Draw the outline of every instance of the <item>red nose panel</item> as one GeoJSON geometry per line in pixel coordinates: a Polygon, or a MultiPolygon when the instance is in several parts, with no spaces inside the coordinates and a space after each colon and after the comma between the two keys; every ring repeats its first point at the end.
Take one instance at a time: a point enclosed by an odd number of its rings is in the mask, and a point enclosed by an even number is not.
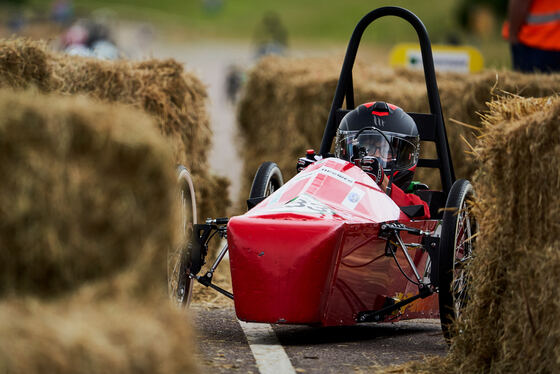
{"type": "Polygon", "coordinates": [[[228,226],[228,238],[235,307],[238,318],[245,321],[251,321],[275,323],[320,323],[332,280],[340,244],[343,223],[317,221],[266,219],[242,216],[232,218],[228,226]]]}
{"type": "MultiPolygon", "coordinates": [[[[361,169],[345,161],[334,159],[326,159],[311,165],[244,215],[231,218],[228,224],[228,240],[235,309],[239,319],[252,322],[318,324],[325,326],[354,324],[359,311],[382,309],[386,304],[417,294],[417,287],[406,280],[392,258],[385,253],[386,241],[378,236],[381,223],[398,221],[401,210],[361,169]]],[[[387,321],[394,321],[400,318],[436,317],[437,299],[430,297],[430,301],[411,304],[404,310],[388,316],[387,321]]],[[[426,269],[427,254],[419,248],[410,253],[419,269],[426,269]]],[[[437,221],[424,221],[412,222],[406,218],[406,224],[426,231],[435,229],[437,221]]],[[[399,262],[410,276],[411,272],[403,252],[397,252],[399,262]]],[[[403,240],[408,243],[417,243],[422,239],[418,236],[403,234],[403,240]]]]}

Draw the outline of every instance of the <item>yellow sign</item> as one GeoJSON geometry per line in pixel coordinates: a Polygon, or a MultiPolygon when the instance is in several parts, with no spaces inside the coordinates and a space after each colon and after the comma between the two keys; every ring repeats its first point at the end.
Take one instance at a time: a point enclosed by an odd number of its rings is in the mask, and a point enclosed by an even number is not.
{"type": "MultiPolygon", "coordinates": [[[[467,73],[477,72],[482,70],[484,64],[482,54],[476,48],[469,46],[432,45],[432,49],[434,64],[436,71],[447,71],[467,73]]],[[[411,43],[402,43],[397,45],[391,50],[390,61],[391,66],[402,66],[414,69],[422,69],[422,58],[419,44],[411,43]]]]}

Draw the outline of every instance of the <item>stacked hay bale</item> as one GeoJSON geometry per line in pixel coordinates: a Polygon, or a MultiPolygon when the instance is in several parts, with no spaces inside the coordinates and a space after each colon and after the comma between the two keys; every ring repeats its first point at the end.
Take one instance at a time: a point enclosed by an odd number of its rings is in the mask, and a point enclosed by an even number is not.
{"type": "MultiPolygon", "coordinates": [[[[245,162],[243,191],[248,191],[258,165],[264,161],[274,161],[278,163],[287,178],[295,174],[295,161],[305,153],[305,148],[319,147],[340,72],[341,62],[330,59],[290,59],[278,57],[270,57],[262,60],[251,72],[239,110],[239,129],[243,139],[242,156],[245,162]]],[[[473,145],[477,131],[469,127],[456,124],[451,118],[478,127],[480,123],[479,112],[485,110],[485,104],[493,95],[504,91],[525,96],[548,96],[560,90],[560,75],[527,75],[511,72],[484,72],[476,75],[438,74],[438,85],[455,169],[457,177],[470,177],[476,168],[474,160],[465,156],[465,152],[470,150],[463,138],[473,145]]],[[[353,73],[356,104],[379,99],[391,102],[410,112],[429,112],[425,82],[422,72],[373,67],[357,64],[353,73]]],[[[439,186],[439,174],[432,172],[419,173],[417,177],[435,187],[439,186]]],[[[430,157],[435,154],[434,147],[424,147],[424,155],[430,157]]]]}
{"type": "Polygon", "coordinates": [[[477,253],[472,265],[473,293],[461,328],[464,332],[456,341],[453,348],[453,356],[463,372],[558,372],[560,368],[560,349],[559,292],[557,286],[560,282],[560,224],[558,218],[560,214],[560,125],[560,98],[552,97],[547,99],[528,99],[518,98],[496,101],[489,105],[490,112],[484,119],[484,132],[476,151],[482,166],[477,175],[475,187],[479,198],[478,214],[480,231],[477,253]]]}
{"type": "Polygon", "coordinates": [[[227,191],[229,184],[227,179],[210,175],[207,160],[211,143],[211,131],[205,107],[207,96],[204,86],[194,75],[184,72],[183,66],[174,60],[137,62],[121,61],[103,61],[87,58],[59,54],[49,51],[45,44],[21,39],[0,41],[0,87],[24,88],[34,86],[45,92],[54,92],[64,94],[84,94],[101,101],[120,103],[142,109],[154,117],[159,129],[167,138],[174,153],[175,162],[184,164],[193,174],[200,204],[201,219],[207,216],[223,216],[229,204],[227,191]]]}
{"type": "Polygon", "coordinates": [[[159,373],[188,374],[197,372],[193,355],[194,338],[191,333],[188,322],[184,316],[165,303],[158,305],[117,301],[83,304],[79,301],[64,301],[53,303],[40,302],[36,300],[11,300],[0,302],[0,370],[4,373],[24,374],[55,373],[159,373]]]}
{"type": "Polygon", "coordinates": [[[1,218],[0,237],[0,295],[30,293],[34,295],[53,297],[55,293],[72,290],[86,282],[121,272],[133,262],[144,261],[154,268],[147,272],[162,274],[152,279],[141,279],[143,288],[161,288],[165,272],[165,263],[159,258],[160,244],[171,242],[170,227],[160,226],[159,221],[176,228],[167,211],[174,205],[170,195],[173,184],[173,161],[166,143],[153,127],[153,122],[145,115],[121,106],[98,105],[84,98],[72,100],[29,93],[24,94],[3,90],[0,96],[0,151],[2,155],[0,166],[3,181],[0,185],[1,218]]]}
{"type": "MultiPolygon", "coordinates": [[[[340,62],[325,58],[309,59],[289,59],[278,57],[270,57],[262,60],[251,72],[239,110],[239,127],[244,143],[242,155],[245,161],[244,178],[244,190],[248,191],[254,175],[260,163],[268,160],[277,162],[288,179],[295,174],[295,161],[305,153],[305,149],[313,147],[318,150],[340,73],[340,62]]],[[[385,68],[374,69],[358,63],[354,68],[355,103],[360,103],[379,100],[395,103],[410,112],[428,112],[428,103],[425,83],[421,72],[385,68]]],[[[449,80],[448,92],[455,92],[458,80],[454,74],[449,80]]],[[[459,132],[464,130],[460,127],[456,126],[459,132]]]]}
{"type": "Polygon", "coordinates": [[[9,373],[74,372],[186,373],[195,371],[193,356],[185,353],[185,346],[194,345],[186,317],[166,302],[166,254],[175,241],[178,214],[174,205],[175,177],[172,154],[167,142],[159,133],[150,117],[132,108],[99,103],[84,97],[73,98],[0,89],[0,172],[3,177],[0,190],[0,371],[9,373]]]}
{"type": "Polygon", "coordinates": [[[558,318],[560,311],[558,285],[560,281],[560,224],[558,218],[560,214],[560,123],[560,98],[513,98],[497,100],[489,104],[490,112],[483,119],[483,135],[474,151],[481,167],[477,172],[474,185],[477,196],[476,209],[479,231],[475,256],[470,264],[471,288],[469,302],[457,327],[461,333],[454,339],[450,354],[444,358],[432,358],[423,362],[416,362],[390,368],[382,372],[395,373],[417,372],[422,373],[510,373],[514,372],[551,373],[560,371],[560,322],[558,318]]]}

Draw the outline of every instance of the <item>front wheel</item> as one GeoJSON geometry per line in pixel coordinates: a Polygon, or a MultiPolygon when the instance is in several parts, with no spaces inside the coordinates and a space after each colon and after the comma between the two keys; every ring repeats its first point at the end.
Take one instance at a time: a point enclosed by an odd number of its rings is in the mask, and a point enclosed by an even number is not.
{"type": "Polygon", "coordinates": [[[283,185],[283,178],[280,170],[276,163],[267,161],[261,164],[257,172],[253,181],[249,198],[260,198],[269,196],[283,185]]]}
{"type": "Polygon", "coordinates": [[[181,306],[188,306],[191,300],[193,284],[193,279],[189,277],[191,262],[191,253],[192,247],[188,245],[193,233],[193,224],[196,224],[196,200],[191,176],[184,166],[179,166],[177,170],[178,178],[178,187],[177,204],[179,204],[181,217],[178,236],[179,240],[168,254],[168,289],[169,295],[173,302],[181,306]]]}
{"type": "Polygon", "coordinates": [[[468,263],[472,258],[474,252],[477,229],[476,220],[472,213],[474,193],[473,187],[469,181],[462,179],[453,184],[448,197],[443,217],[439,259],[439,301],[440,317],[443,333],[448,343],[456,332],[453,328],[453,322],[459,318],[468,301],[469,285],[468,263]]]}

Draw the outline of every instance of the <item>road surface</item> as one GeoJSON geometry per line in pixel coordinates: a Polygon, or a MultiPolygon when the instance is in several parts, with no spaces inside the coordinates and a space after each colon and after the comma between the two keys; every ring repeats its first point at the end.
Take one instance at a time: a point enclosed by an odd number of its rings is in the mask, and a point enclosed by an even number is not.
{"type": "Polygon", "coordinates": [[[244,331],[236,317],[233,308],[224,307],[217,309],[208,309],[194,305],[191,309],[197,330],[198,354],[198,362],[203,372],[220,373],[267,373],[266,356],[264,362],[258,363],[248,341],[247,333],[253,345],[261,345],[268,349],[283,350],[292,369],[278,370],[281,360],[271,353],[267,363],[275,374],[292,373],[349,373],[372,372],[374,368],[420,359],[425,356],[446,355],[447,346],[443,338],[438,320],[405,321],[392,324],[365,324],[357,326],[324,328],[304,326],[272,325],[257,324],[257,333],[244,331]],[[275,339],[266,330],[266,326],[271,326],[275,339]]]}

